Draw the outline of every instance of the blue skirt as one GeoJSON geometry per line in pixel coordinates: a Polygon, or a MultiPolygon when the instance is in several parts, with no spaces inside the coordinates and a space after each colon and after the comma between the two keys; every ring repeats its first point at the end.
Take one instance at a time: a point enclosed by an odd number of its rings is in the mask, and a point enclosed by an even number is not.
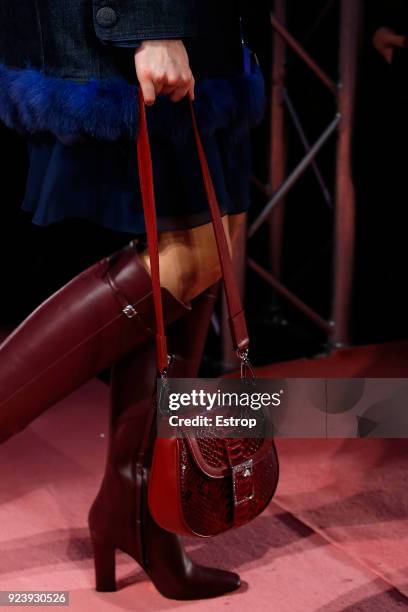
{"type": "MultiPolygon", "coordinates": [[[[69,219],[87,219],[108,228],[137,235],[145,233],[145,229],[138,177],[136,147],[135,142],[126,140],[113,142],[90,140],[73,144],[64,144],[52,135],[31,137],[28,142],[29,154],[29,170],[26,192],[22,208],[31,213],[33,223],[43,226],[69,219]]],[[[154,133],[150,136],[159,231],[191,228],[209,222],[210,216],[194,139],[191,131],[191,138],[179,142],[154,133]]],[[[238,139],[230,140],[227,128],[202,137],[202,139],[220,208],[222,214],[236,214],[248,210],[251,166],[251,153],[250,134],[248,130],[241,133],[238,139]]]]}

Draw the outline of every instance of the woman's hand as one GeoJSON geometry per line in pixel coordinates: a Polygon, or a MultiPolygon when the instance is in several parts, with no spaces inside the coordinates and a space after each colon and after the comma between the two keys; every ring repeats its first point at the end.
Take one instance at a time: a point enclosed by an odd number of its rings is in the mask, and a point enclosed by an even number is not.
{"type": "Polygon", "coordinates": [[[383,57],[387,63],[391,64],[392,61],[394,48],[398,47],[402,48],[406,46],[406,37],[395,33],[392,29],[386,27],[382,27],[377,29],[373,36],[372,41],[374,47],[383,57]]]}
{"type": "Polygon", "coordinates": [[[153,104],[158,94],[169,94],[172,101],[176,102],[180,100],[188,93],[194,100],[194,86],[195,82],[189,64],[188,55],[182,40],[144,40],[135,53],[135,64],[137,77],[141,86],[145,103],[149,106],[153,104]]]}

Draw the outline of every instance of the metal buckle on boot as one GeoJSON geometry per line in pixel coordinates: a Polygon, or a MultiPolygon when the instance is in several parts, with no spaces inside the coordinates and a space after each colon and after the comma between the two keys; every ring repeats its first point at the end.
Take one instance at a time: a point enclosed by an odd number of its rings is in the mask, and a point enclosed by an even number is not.
{"type": "Polygon", "coordinates": [[[133,305],[129,304],[124,308],[122,309],[123,315],[124,313],[127,318],[131,319],[137,316],[137,312],[133,305]]]}

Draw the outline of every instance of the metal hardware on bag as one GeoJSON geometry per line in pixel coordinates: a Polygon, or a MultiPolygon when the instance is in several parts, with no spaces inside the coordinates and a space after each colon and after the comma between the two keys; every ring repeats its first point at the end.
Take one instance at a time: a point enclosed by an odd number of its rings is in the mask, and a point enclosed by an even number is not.
{"type": "Polygon", "coordinates": [[[159,416],[169,416],[170,413],[168,407],[166,400],[169,398],[169,386],[168,371],[175,358],[175,354],[167,354],[167,367],[160,371],[159,372],[161,383],[157,399],[157,408],[159,416]]]}
{"type": "Polygon", "coordinates": [[[165,400],[168,395],[168,385],[167,370],[165,369],[160,372],[161,386],[160,384],[159,393],[157,399],[157,410],[159,415],[164,416],[168,414],[166,402],[165,400]]]}
{"type": "Polygon", "coordinates": [[[167,367],[159,372],[161,381],[160,391],[157,399],[158,411],[160,415],[168,415],[168,410],[166,410],[165,396],[169,397],[169,391],[168,370],[174,359],[174,354],[167,354],[167,367]]]}
{"type": "Polygon", "coordinates": [[[243,55],[243,59],[244,73],[249,73],[251,68],[251,64],[252,58],[259,67],[260,63],[259,60],[255,52],[249,45],[246,29],[244,24],[245,23],[241,15],[239,19],[240,23],[240,27],[241,45],[243,55]]]}
{"type": "Polygon", "coordinates": [[[251,489],[250,493],[241,498],[238,498],[237,491],[236,482],[239,477],[246,479],[253,476],[253,459],[249,459],[244,462],[240,464],[236,465],[232,467],[232,477],[233,491],[234,505],[236,506],[247,502],[254,498],[255,495],[253,478],[251,478],[251,489]]]}
{"type": "Polygon", "coordinates": [[[238,357],[241,361],[240,376],[242,380],[248,378],[248,372],[251,378],[255,379],[256,375],[255,371],[252,365],[249,360],[248,355],[249,350],[247,347],[245,350],[237,349],[236,353],[238,357]]]}
{"type": "Polygon", "coordinates": [[[172,354],[168,354],[167,357],[167,367],[163,369],[160,373],[160,376],[163,382],[166,384],[168,379],[168,370],[174,360],[174,355],[172,354]]]}
{"type": "Polygon", "coordinates": [[[242,350],[238,348],[236,351],[236,353],[239,358],[240,359],[244,361],[248,359],[248,357],[249,349],[247,348],[243,350],[242,350]]]}
{"type": "Polygon", "coordinates": [[[131,319],[137,316],[137,312],[133,305],[129,304],[124,308],[122,309],[123,315],[124,313],[127,318],[131,319]]]}

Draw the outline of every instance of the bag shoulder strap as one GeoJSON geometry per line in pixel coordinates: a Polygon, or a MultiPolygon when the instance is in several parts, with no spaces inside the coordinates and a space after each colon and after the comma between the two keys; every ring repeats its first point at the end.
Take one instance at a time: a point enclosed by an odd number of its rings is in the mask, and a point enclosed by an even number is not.
{"type": "MultiPolygon", "coordinates": [[[[139,100],[139,134],[137,140],[138,163],[139,177],[149,252],[156,321],[157,364],[159,373],[167,373],[168,359],[160,281],[157,220],[155,200],[153,172],[145,105],[141,88],[139,86],[138,90],[139,100]]],[[[229,324],[234,348],[239,356],[245,360],[249,341],[245,317],[233,269],[232,261],[213,184],[198,127],[192,100],[188,99],[196,145],[213,226],[222,273],[228,311],[229,324]]]]}

